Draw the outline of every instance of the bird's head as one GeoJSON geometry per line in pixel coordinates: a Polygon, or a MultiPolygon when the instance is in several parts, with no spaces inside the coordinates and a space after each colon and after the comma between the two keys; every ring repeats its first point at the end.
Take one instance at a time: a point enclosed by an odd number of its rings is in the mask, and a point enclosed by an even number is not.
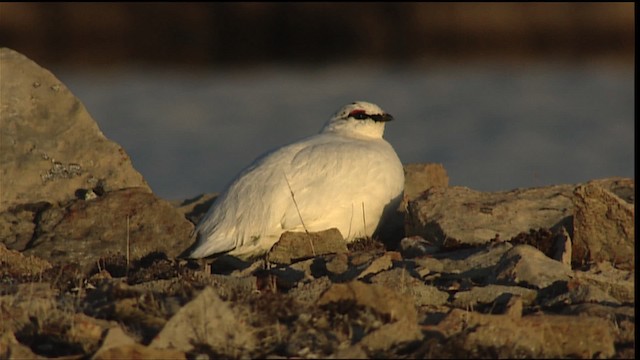
{"type": "Polygon", "coordinates": [[[393,117],[378,106],[374,104],[362,101],[357,101],[346,105],[336,112],[332,117],[325,125],[321,132],[334,132],[342,135],[369,138],[381,138],[384,132],[385,122],[393,120],[393,117]]]}

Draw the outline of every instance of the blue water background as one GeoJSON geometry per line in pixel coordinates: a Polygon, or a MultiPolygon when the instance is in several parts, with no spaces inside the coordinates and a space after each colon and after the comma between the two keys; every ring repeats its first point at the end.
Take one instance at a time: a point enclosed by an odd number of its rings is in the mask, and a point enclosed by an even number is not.
{"type": "Polygon", "coordinates": [[[376,103],[395,117],[396,121],[388,123],[385,137],[393,145],[403,162],[441,162],[448,172],[451,184],[489,191],[579,182],[610,176],[634,177],[634,75],[632,66],[545,64],[512,65],[478,64],[474,65],[400,66],[335,65],[320,67],[273,67],[197,70],[133,67],[97,71],[61,69],[54,72],[85,105],[106,136],[120,144],[130,156],[136,169],[141,172],[156,194],[167,199],[185,199],[203,193],[221,191],[234,175],[265,151],[315,133],[339,107],[354,100],[364,100],[376,103]]]}

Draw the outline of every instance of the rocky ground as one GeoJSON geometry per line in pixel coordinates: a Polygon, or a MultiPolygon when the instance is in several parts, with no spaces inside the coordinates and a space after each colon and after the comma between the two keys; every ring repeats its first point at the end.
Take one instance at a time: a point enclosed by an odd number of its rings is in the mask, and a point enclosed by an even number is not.
{"type": "Polygon", "coordinates": [[[599,179],[583,184],[572,184],[490,193],[449,186],[445,169],[439,164],[406,164],[405,201],[381,239],[365,239],[347,246],[335,229],[313,234],[286,233],[266,257],[250,264],[223,255],[207,263],[177,259],[179,254],[191,244],[190,232],[214,199],[215,193],[175,203],[156,198],[120,146],[105,138],[82,104],[51,74],[17,52],[4,48],[0,49],[2,106],[0,112],[0,358],[268,358],[430,358],[511,357],[633,358],[635,354],[634,180],[621,178],[599,179]]]}

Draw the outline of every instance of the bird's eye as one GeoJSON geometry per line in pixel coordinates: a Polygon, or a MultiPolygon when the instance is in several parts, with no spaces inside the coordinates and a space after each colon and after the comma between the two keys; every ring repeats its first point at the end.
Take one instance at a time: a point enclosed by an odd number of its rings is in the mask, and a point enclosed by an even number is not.
{"type": "Polygon", "coordinates": [[[361,110],[354,110],[348,115],[351,117],[358,120],[363,120],[369,118],[369,114],[368,116],[365,111],[361,110]]]}

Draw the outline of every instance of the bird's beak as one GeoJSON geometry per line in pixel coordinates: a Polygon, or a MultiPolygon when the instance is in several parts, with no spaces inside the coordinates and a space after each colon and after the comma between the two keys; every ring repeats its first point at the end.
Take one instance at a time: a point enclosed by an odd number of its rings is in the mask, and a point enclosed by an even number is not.
{"type": "Polygon", "coordinates": [[[394,119],[392,115],[385,113],[381,114],[371,115],[370,118],[377,122],[386,122],[391,121],[394,119]]]}

